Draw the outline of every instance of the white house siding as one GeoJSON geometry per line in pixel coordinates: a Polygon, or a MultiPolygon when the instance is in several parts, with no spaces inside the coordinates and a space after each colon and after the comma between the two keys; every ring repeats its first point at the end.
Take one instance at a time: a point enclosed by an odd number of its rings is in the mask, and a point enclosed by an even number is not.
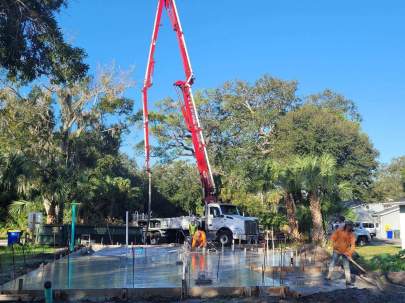
{"type": "Polygon", "coordinates": [[[380,238],[386,239],[387,237],[386,231],[386,227],[389,227],[392,231],[400,230],[400,217],[399,208],[397,208],[389,212],[382,214],[379,215],[377,219],[379,224],[378,232],[377,233],[377,237],[380,238]]]}
{"type": "Polygon", "coordinates": [[[402,249],[405,249],[405,205],[400,205],[400,219],[401,237],[402,249]]]}

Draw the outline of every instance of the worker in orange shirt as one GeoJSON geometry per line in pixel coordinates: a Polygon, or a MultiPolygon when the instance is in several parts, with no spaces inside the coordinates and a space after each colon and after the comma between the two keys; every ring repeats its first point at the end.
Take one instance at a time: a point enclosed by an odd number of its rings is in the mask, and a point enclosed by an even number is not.
{"type": "Polygon", "coordinates": [[[346,285],[352,285],[351,280],[351,276],[350,269],[349,260],[354,252],[355,248],[355,243],[356,239],[353,230],[353,224],[350,222],[346,222],[344,226],[339,228],[332,234],[331,239],[333,247],[333,251],[332,260],[329,266],[329,270],[328,272],[327,279],[330,280],[332,273],[334,269],[335,265],[340,258],[342,258],[345,275],[346,285]]]}
{"type": "Polygon", "coordinates": [[[194,234],[192,240],[192,249],[196,248],[205,248],[207,243],[206,236],[206,234],[202,227],[198,227],[197,231],[194,234]]]}

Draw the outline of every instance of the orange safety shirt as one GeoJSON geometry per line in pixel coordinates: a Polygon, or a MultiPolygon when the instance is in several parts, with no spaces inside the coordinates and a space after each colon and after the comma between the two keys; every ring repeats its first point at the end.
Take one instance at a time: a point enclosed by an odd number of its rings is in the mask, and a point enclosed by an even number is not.
{"type": "Polygon", "coordinates": [[[206,246],[206,235],[204,231],[198,230],[194,233],[194,235],[192,241],[192,248],[199,247],[201,248],[206,246]]]}
{"type": "Polygon", "coordinates": [[[355,243],[356,239],[354,234],[352,232],[348,232],[343,229],[344,228],[339,228],[332,234],[331,239],[333,243],[333,247],[334,251],[339,252],[337,253],[343,254],[349,257],[351,257],[355,249],[355,243]]]}

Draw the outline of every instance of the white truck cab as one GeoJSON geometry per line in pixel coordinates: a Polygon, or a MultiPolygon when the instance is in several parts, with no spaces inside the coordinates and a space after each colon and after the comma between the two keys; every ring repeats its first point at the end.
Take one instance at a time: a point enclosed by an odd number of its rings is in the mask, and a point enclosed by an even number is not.
{"type": "Polygon", "coordinates": [[[206,229],[208,236],[217,240],[225,245],[230,245],[233,239],[238,240],[245,241],[248,243],[257,242],[259,234],[258,223],[257,218],[251,217],[246,217],[241,214],[236,206],[231,204],[213,203],[208,204],[206,209],[209,213],[204,216],[207,220],[206,229]]]}

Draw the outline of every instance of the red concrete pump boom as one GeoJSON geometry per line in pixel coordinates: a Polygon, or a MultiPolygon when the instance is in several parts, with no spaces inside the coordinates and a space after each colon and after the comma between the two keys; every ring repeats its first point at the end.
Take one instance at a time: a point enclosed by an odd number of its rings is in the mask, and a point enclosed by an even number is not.
{"type": "Polygon", "coordinates": [[[194,77],[186,46],[185,40],[175,2],[175,0],[158,0],[157,8],[150,47],[143,88],[142,90],[143,102],[143,113],[145,153],[145,166],[149,179],[149,210],[150,208],[150,200],[151,184],[149,132],[148,123],[148,90],[152,85],[152,78],[154,66],[154,56],[163,8],[168,12],[169,18],[177,37],[178,42],[185,75],[185,80],[176,81],[174,85],[180,89],[183,100],[181,102],[181,110],[187,127],[191,134],[194,152],[204,192],[204,200],[206,204],[212,202],[216,201],[216,192],[205,143],[200,122],[194,100],[191,87],[194,81],[194,77]]]}

